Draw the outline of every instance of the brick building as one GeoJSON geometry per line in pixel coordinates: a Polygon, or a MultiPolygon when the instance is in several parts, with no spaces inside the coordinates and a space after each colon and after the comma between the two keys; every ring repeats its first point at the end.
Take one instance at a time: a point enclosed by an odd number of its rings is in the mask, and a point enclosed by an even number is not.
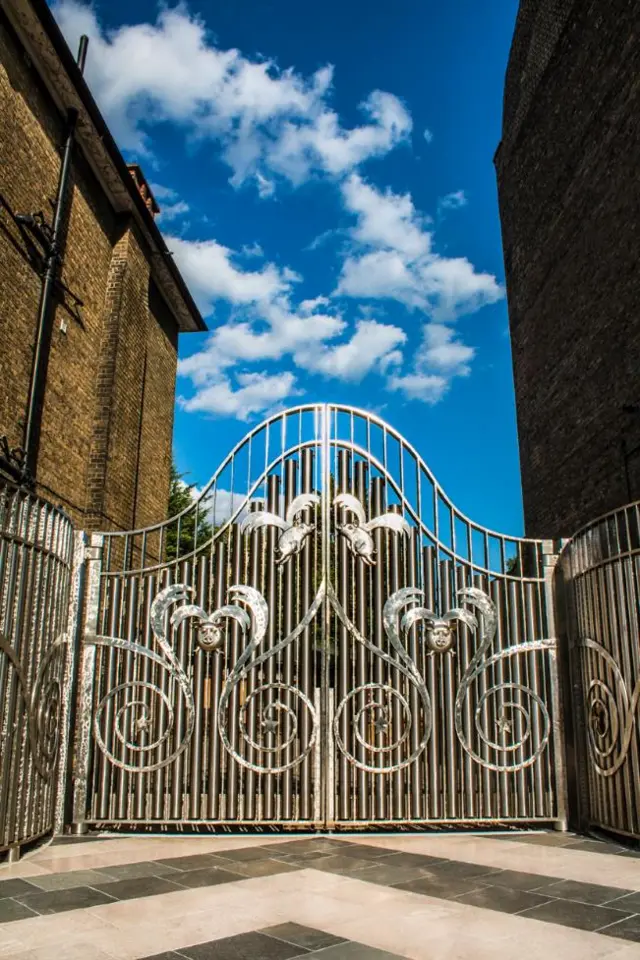
{"type": "Polygon", "coordinates": [[[521,0],[505,82],[502,139],[495,156],[502,227],[517,408],[526,531],[530,536],[569,536],[583,523],[640,496],[640,422],[633,409],[640,401],[640,240],[637,162],[640,158],[640,45],[640,6],[633,0],[521,0]]]}
{"type": "Polygon", "coordinates": [[[36,385],[31,446],[27,453],[38,493],[62,505],[83,529],[136,528],[165,518],[168,504],[178,333],[206,329],[202,319],[166,247],[154,219],[158,207],[139,167],[127,168],[82,77],[82,73],[43,0],[2,0],[0,11],[0,432],[7,437],[3,458],[5,474],[16,469],[9,450],[23,447],[47,253],[65,145],[73,129],[69,183],[65,198],[58,268],[48,320],[43,326],[43,363],[36,385]]]}

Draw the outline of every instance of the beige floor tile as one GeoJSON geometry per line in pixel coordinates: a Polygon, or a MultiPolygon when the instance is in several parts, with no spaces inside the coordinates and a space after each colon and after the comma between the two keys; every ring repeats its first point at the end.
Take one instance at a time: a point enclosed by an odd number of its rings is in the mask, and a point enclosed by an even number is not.
{"type": "Polygon", "coordinates": [[[26,863],[49,872],[64,872],[69,870],[90,869],[142,861],[220,852],[251,846],[262,846],[283,842],[283,837],[249,837],[245,836],[223,837],[121,837],[85,843],[50,845],[34,853],[26,863]]]}

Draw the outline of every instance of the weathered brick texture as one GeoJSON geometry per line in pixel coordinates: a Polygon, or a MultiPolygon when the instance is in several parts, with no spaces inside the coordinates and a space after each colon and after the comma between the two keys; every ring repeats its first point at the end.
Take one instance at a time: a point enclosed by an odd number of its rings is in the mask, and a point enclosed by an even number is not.
{"type": "MultiPolygon", "coordinates": [[[[569,536],[581,525],[629,500],[622,447],[624,438],[631,447],[640,441],[639,423],[623,411],[623,406],[640,402],[640,272],[640,235],[636,160],[640,157],[640,6],[632,0],[522,0],[506,81],[503,138],[496,156],[516,394],[526,532],[537,537],[569,536]]],[[[631,497],[640,497],[640,459],[629,461],[631,497]]]]}
{"type": "MultiPolygon", "coordinates": [[[[177,348],[177,322],[150,277],[151,254],[130,219],[117,216],[79,148],[74,153],[69,224],[65,243],[62,281],[84,304],[78,310],[68,295],[56,305],[43,409],[36,486],[43,495],[63,505],[79,525],[91,529],[129,529],[165,518],[169,485],[177,348]]],[[[13,213],[43,212],[50,223],[65,130],[63,119],[9,24],[0,16],[0,193],[13,213]]],[[[41,281],[21,233],[7,210],[0,208],[0,433],[7,433],[13,446],[21,443],[33,353],[41,281]]]]}

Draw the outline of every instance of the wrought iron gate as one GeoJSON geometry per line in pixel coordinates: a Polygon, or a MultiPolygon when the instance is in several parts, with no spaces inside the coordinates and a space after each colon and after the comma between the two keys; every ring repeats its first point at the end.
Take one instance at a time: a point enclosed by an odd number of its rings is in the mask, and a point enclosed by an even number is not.
{"type": "Polygon", "coordinates": [[[452,506],[417,453],[400,435],[373,415],[335,405],[308,405],[281,412],[250,432],[224,461],[194,506],[169,522],[143,530],[94,537],[90,558],[75,771],[74,821],[95,824],[251,825],[326,828],[373,824],[469,824],[565,820],[550,574],[555,560],[549,543],[507,538],[474,525],[452,506]]]}

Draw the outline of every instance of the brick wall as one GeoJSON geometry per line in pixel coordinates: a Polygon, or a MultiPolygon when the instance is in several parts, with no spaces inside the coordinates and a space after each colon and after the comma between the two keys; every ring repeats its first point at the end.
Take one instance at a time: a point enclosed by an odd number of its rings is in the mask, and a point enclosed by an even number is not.
{"type": "MultiPolygon", "coordinates": [[[[39,492],[63,505],[79,525],[89,529],[131,528],[165,518],[169,484],[177,342],[177,323],[150,279],[150,254],[131,222],[117,216],[78,148],[74,153],[69,224],[65,243],[62,281],[83,303],[79,309],[68,294],[56,305],[41,425],[37,480],[39,492]]],[[[14,214],[42,210],[51,223],[65,124],[7,22],[0,16],[0,192],[14,214]]],[[[33,353],[41,281],[24,239],[6,208],[0,211],[0,433],[6,432],[13,446],[21,443],[33,353]]]]}
{"type": "MultiPolygon", "coordinates": [[[[506,115],[502,143],[496,155],[516,394],[526,530],[530,536],[568,536],[580,525],[629,500],[621,447],[624,437],[632,446],[640,440],[639,424],[622,411],[623,404],[640,402],[640,323],[638,318],[640,243],[637,161],[640,157],[640,7],[629,0],[575,2],[557,35],[520,128],[514,137],[506,115]]],[[[629,462],[632,496],[640,496],[640,457],[629,462]]],[[[506,102],[520,78],[513,68],[507,78],[506,102]]]]}

